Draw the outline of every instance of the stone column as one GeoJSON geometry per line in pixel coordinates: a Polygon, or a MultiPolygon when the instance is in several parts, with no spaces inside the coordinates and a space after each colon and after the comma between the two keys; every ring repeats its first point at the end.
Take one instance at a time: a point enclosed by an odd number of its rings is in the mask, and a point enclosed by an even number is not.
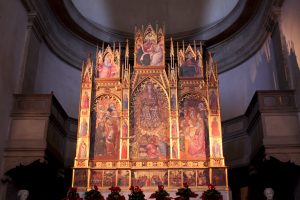
{"type": "Polygon", "coordinates": [[[39,50],[42,40],[41,34],[40,28],[41,30],[41,20],[40,20],[38,15],[34,12],[30,12],[29,14],[28,12],[28,21],[26,37],[25,42],[25,46],[23,52],[23,58],[22,62],[19,82],[18,89],[18,93],[23,93],[30,94],[34,92],[34,88],[37,69],[38,66],[39,50]]]}

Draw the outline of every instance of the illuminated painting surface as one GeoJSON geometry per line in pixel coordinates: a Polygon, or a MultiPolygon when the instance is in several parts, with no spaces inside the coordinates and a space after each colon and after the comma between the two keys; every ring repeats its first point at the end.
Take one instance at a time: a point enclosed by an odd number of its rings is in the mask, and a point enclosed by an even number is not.
{"type": "Polygon", "coordinates": [[[199,77],[200,75],[200,71],[199,62],[198,58],[197,60],[194,54],[193,56],[193,52],[190,51],[185,54],[184,60],[180,66],[179,67],[179,75],[182,77],[199,77]]]}
{"type": "Polygon", "coordinates": [[[141,170],[139,171],[137,170],[132,172],[131,183],[133,185],[137,185],[141,187],[155,187],[158,185],[166,185],[168,182],[168,172],[165,170],[157,171],[159,170],[141,170]]]}
{"type": "Polygon", "coordinates": [[[162,34],[157,35],[151,26],[148,26],[145,32],[144,38],[143,36],[137,37],[135,45],[136,57],[136,61],[135,59],[136,66],[163,66],[164,57],[164,38],[162,34]]]}
{"type": "Polygon", "coordinates": [[[95,114],[94,129],[94,137],[93,150],[94,159],[118,159],[119,154],[120,128],[120,103],[116,99],[109,96],[101,96],[97,101],[95,108],[96,108],[95,114]]]}
{"type": "Polygon", "coordinates": [[[133,105],[132,110],[133,114],[132,123],[132,133],[131,149],[130,153],[131,159],[167,159],[169,156],[169,125],[168,100],[166,95],[160,85],[150,80],[146,80],[137,88],[133,96],[133,105]]]}
{"type": "Polygon", "coordinates": [[[217,67],[210,56],[210,62],[204,59],[200,43],[192,45],[182,42],[182,46],[175,47],[171,38],[170,53],[170,63],[165,64],[165,41],[163,28],[154,28],[150,25],[135,30],[134,53],[129,51],[129,43],[126,44],[125,50],[122,55],[126,62],[120,61],[122,47],[115,48],[115,45],[98,48],[94,65],[91,56],[83,65],[77,137],[76,156],[74,164],[72,185],[78,187],[81,192],[89,190],[91,186],[96,185],[104,191],[111,186],[119,186],[126,191],[130,185],[143,187],[147,191],[154,191],[161,184],[172,190],[181,187],[186,183],[199,191],[211,183],[226,189],[227,185],[227,171],[222,149],[222,132],[221,125],[217,67]],[[134,62],[134,66],[128,65],[131,58],[134,62]],[[204,67],[203,62],[207,63],[204,67]]]}
{"type": "Polygon", "coordinates": [[[207,153],[207,148],[206,139],[208,134],[207,121],[207,112],[204,106],[204,102],[203,102],[196,97],[190,96],[185,98],[181,101],[180,108],[179,129],[180,127],[180,153],[182,159],[206,159],[207,153]]]}
{"type": "Polygon", "coordinates": [[[102,79],[118,78],[120,73],[120,63],[119,58],[120,60],[119,52],[118,50],[112,49],[111,48],[109,45],[105,50],[103,48],[102,51],[98,51],[96,58],[96,77],[102,79]]]}

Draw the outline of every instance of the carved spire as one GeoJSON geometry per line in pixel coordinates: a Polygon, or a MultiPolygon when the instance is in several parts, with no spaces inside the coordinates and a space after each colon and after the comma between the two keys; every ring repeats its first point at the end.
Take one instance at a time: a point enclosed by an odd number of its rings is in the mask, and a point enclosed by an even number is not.
{"type": "Polygon", "coordinates": [[[126,40],[125,55],[125,65],[123,66],[124,68],[124,70],[123,81],[126,88],[128,84],[129,84],[130,80],[130,72],[129,57],[129,48],[128,39],[126,40]]]}
{"type": "Polygon", "coordinates": [[[85,63],[83,59],[82,65],[81,78],[83,80],[85,70],[86,66],[85,68],[85,63]]]}
{"type": "Polygon", "coordinates": [[[201,41],[200,43],[200,49],[197,49],[196,55],[198,56],[198,63],[200,70],[200,77],[203,77],[204,75],[203,70],[204,72],[203,59],[202,55],[202,51],[201,48],[202,50],[201,41]]]}
{"type": "Polygon", "coordinates": [[[201,56],[204,56],[202,55],[203,53],[202,49],[203,51],[203,45],[201,40],[200,43],[200,48],[199,46],[200,50],[201,56]]]}
{"type": "Polygon", "coordinates": [[[173,56],[174,56],[174,49],[172,37],[171,36],[171,40],[170,53],[170,57],[173,56]]]}
{"type": "Polygon", "coordinates": [[[126,41],[125,56],[125,57],[129,58],[129,52],[128,39],[126,41]]]}
{"type": "Polygon", "coordinates": [[[171,37],[170,53],[171,64],[171,68],[174,69],[174,50],[173,41],[171,37]]]}
{"type": "Polygon", "coordinates": [[[205,73],[206,81],[208,84],[209,80],[209,65],[207,60],[205,61],[206,65],[206,68],[205,73]]]}
{"type": "Polygon", "coordinates": [[[128,69],[129,57],[129,50],[128,39],[126,40],[125,55],[125,69],[128,69]]]}
{"type": "Polygon", "coordinates": [[[216,87],[217,85],[217,68],[216,70],[217,65],[216,64],[213,60],[213,56],[212,52],[209,51],[208,54],[209,55],[208,60],[209,58],[207,67],[209,84],[211,87],[216,87]]]}
{"type": "Polygon", "coordinates": [[[215,75],[216,79],[218,79],[218,75],[217,77],[218,73],[218,65],[219,64],[215,63],[215,75]]]}
{"type": "Polygon", "coordinates": [[[210,77],[212,75],[213,71],[213,61],[212,54],[209,50],[208,52],[208,66],[207,64],[208,76],[210,77]]]}

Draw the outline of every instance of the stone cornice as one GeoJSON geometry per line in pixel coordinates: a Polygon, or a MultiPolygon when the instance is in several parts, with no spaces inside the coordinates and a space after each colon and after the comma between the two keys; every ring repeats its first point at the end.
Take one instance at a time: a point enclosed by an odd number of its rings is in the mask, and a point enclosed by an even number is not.
{"type": "MultiPolygon", "coordinates": [[[[105,42],[126,41],[126,39],[133,40],[134,36],[133,31],[132,33],[128,33],[115,30],[109,28],[92,22],[86,18],[77,10],[72,1],[68,0],[59,1],[62,10],[67,13],[68,16],[63,16],[56,12],[57,6],[53,5],[57,0],[52,1],[48,1],[51,6],[54,7],[53,12],[58,15],[64,24],[73,32],[79,35],[86,40],[92,43],[97,44],[101,44],[103,40],[105,42]],[[81,29],[79,34],[78,29],[81,29]]],[[[134,30],[134,27],[131,28],[134,30]]]]}
{"type": "Polygon", "coordinates": [[[95,52],[96,46],[84,40],[64,26],[59,20],[53,13],[49,6],[48,2],[45,0],[40,1],[28,0],[22,0],[24,6],[29,13],[36,13],[36,16],[39,21],[37,29],[40,33],[50,49],[60,58],[64,61],[77,69],[81,70],[81,66],[82,62],[87,56],[88,52],[95,52]]]}

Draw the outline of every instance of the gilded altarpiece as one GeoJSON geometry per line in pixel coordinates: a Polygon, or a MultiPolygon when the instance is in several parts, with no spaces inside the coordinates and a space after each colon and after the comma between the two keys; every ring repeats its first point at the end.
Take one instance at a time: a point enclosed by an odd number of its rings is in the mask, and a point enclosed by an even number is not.
{"type": "Polygon", "coordinates": [[[171,191],[182,186],[185,181],[192,187],[199,190],[206,189],[206,185],[212,183],[221,189],[227,190],[227,169],[224,163],[222,144],[217,67],[210,53],[204,61],[201,43],[185,44],[187,43],[175,44],[170,38],[170,63],[165,63],[166,52],[165,45],[165,33],[163,28],[149,26],[135,29],[133,66],[129,66],[129,46],[127,41],[124,54],[122,54],[120,44],[109,46],[102,46],[96,53],[95,65],[90,57],[83,64],[77,146],[75,162],[73,172],[73,185],[84,191],[89,190],[94,184],[104,191],[113,185],[118,185],[126,191],[130,185],[140,185],[146,190],[152,191],[161,183],[171,191]],[[124,55],[125,60],[121,62],[121,55],[124,55]]]}

